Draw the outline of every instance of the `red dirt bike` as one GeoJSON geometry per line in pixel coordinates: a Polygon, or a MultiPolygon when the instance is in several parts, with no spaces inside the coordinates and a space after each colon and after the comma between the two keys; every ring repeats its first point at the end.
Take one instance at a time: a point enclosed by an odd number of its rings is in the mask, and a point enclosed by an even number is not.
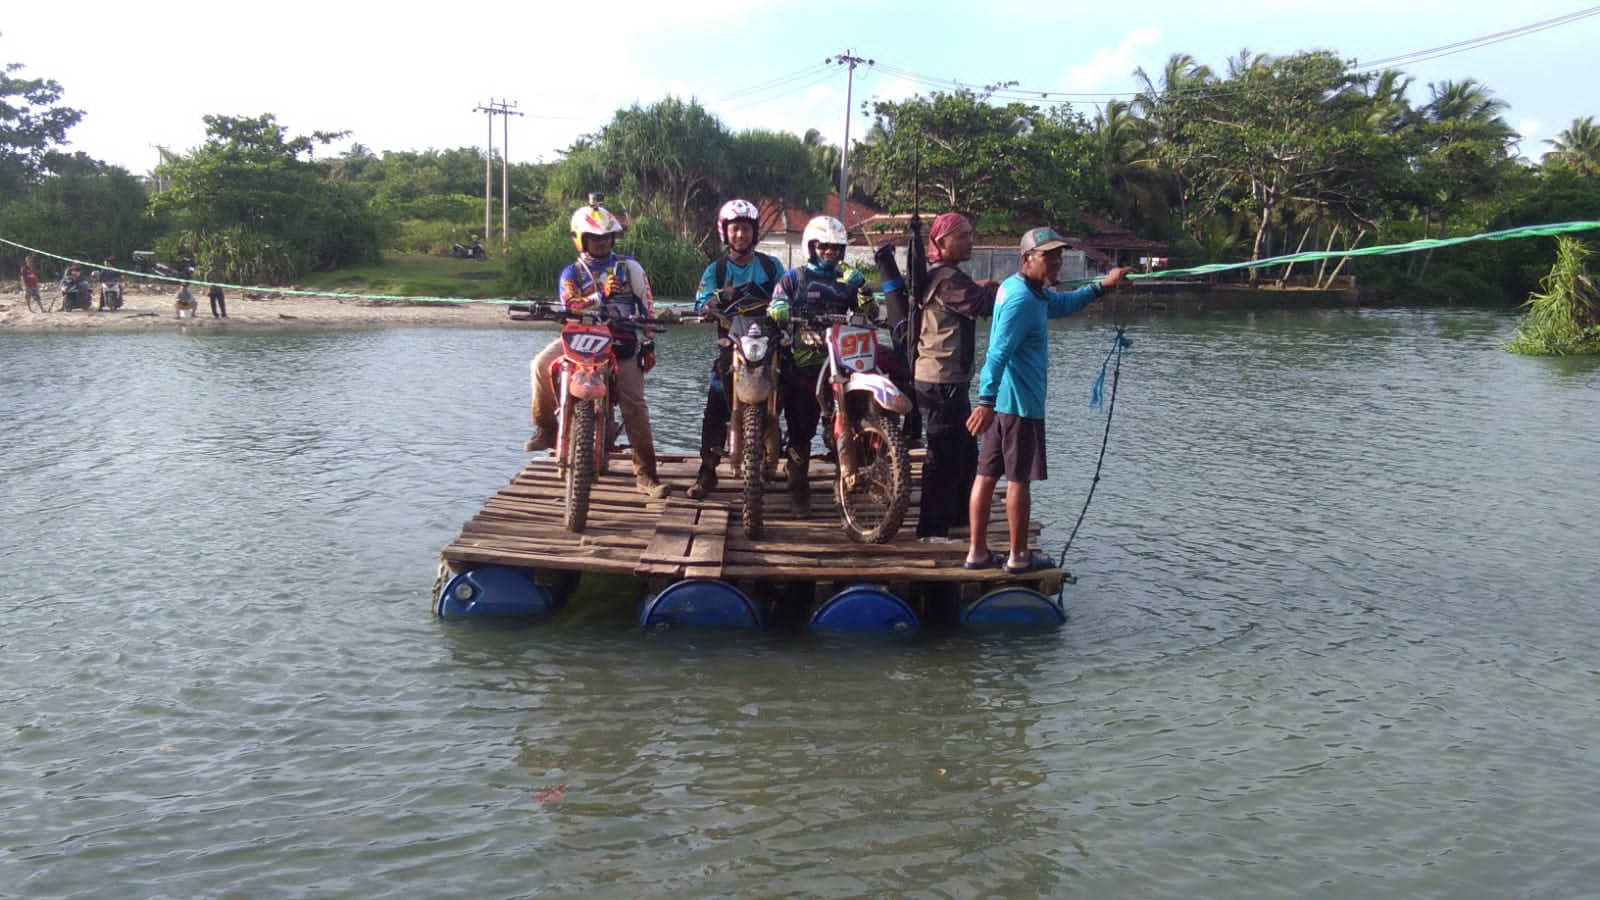
{"type": "Polygon", "coordinates": [[[513,319],[554,321],[561,325],[562,354],[552,363],[550,377],[557,401],[556,463],[564,484],[564,527],[575,534],[585,528],[591,489],[596,478],[606,473],[610,447],[616,436],[611,428],[615,375],[619,361],[615,358],[613,327],[640,327],[657,324],[652,320],[633,318],[621,320],[603,315],[599,310],[569,311],[552,304],[509,306],[513,319]]]}
{"type": "Polygon", "coordinates": [[[818,379],[817,392],[824,443],[836,460],[835,497],[845,531],[851,539],[865,543],[887,543],[897,532],[910,505],[911,479],[910,463],[899,421],[912,410],[912,402],[879,367],[877,327],[857,312],[844,315],[816,315],[796,317],[828,350],[827,364],[818,379]]]}

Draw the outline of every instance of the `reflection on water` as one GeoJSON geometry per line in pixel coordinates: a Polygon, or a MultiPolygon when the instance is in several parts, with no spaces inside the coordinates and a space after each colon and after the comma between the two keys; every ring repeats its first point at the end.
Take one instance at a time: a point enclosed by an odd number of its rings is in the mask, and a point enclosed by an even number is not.
{"type": "MultiPolygon", "coordinates": [[[[1124,365],[1106,470],[1069,564],[1080,577],[1060,634],[863,646],[791,637],[639,636],[620,583],[589,583],[583,612],[541,629],[435,622],[427,612],[437,550],[524,459],[527,359],[551,333],[402,330],[314,334],[0,335],[0,573],[9,576],[0,646],[2,883],[19,896],[82,896],[115,885],[131,896],[806,894],[1064,895],[1575,895],[1598,880],[1592,754],[1600,630],[1585,598],[1600,595],[1591,502],[1600,370],[1593,361],[1520,359],[1497,350],[1512,321],[1493,312],[1400,310],[1233,314],[1138,321],[1124,365]]],[[[1048,544],[1064,540],[1086,492],[1104,423],[1086,402],[1110,337],[1104,326],[1067,321],[1053,335],[1051,479],[1035,490],[1048,544]]],[[[650,393],[658,443],[680,451],[695,447],[710,333],[686,327],[664,335],[650,393]]]]}

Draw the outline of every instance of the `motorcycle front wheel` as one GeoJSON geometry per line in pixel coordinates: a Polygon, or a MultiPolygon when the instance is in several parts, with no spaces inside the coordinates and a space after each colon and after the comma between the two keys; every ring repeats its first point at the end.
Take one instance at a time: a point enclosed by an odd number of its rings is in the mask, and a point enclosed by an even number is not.
{"type": "Polygon", "coordinates": [[[842,467],[835,465],[835,496],[846,533],[853,540],[863,543],[884,543],[892,539],[902,524],[910,503],[910,464],[904,440],[897,421],[874,408],[865,415],[853,436],[846,438],[851,441],[854,470],[847,476],[842,467]]]}
{"type": "Polygon", "coordinates": [[[764,461],[766,418],[764,407],[758,404],[749,404],[740,409],[740,425],[743,495],[742,525],[747,537],[757,539],[761,537],[764,526],[764,461]]]}
{"type": "Polygon", "coordinates": [[[593,401],[580,401],[573,407],[568,430],[566,452],[567,465],[564,475],[564,523],[567,530],[574,533],[581,532],[585,526],[591,489],[596,475],[595,433],[596,429],[595,405],[593,401]]]}

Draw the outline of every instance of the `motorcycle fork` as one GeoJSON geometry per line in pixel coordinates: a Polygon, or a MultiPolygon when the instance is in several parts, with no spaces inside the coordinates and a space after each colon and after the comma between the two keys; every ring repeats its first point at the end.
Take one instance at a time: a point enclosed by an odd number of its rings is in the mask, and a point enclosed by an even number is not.
{"type": "MultiPolygon", "coordinates": [[[[591,363],[563,357],[560,367],[560,381],[555,390],[558,402],[557,419],[557,455],[556,460],[558,467],[570,465],[572,461],[568,452],[568,440],[574,404],[581,401],[572,394],[572,379],[575,372],[602,369],[606,363],[591,363]]],[[[596,434],[609,436],[605,430],[609,426],[611,399],[614,389],[611,382],[614,373],[606,372],[607,389],[600,397],[594,398],[596,405],[596,434]]]]}
{"type": "Polygon", "coordinates": [[[819,375],[819,381],[826,380],[826,386],[819,383],[818,393],[831,426],[837,469],[841,477],[847,478],[853,475],[856,463],[853,450],[855,428],[846,405],[845,387],[848,382],[848,376],[842,373],[830,344],[826,370],[819,375]]]}

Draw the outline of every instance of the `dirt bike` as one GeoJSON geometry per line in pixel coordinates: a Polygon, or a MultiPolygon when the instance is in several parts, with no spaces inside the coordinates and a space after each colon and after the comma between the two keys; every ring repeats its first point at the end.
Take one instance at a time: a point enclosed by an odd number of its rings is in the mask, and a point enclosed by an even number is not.
{"type": "Polygon", "coordinates": [[[787,337],[766,314],[766,298],[748,298],[734,303],[727,312],[718,316],[727,320],[728,336],[718,340],[733,351],[728,390],[731,422],[738,426],[731,432],[733,469],[743,480],[743,506],[741,522],[746,535],[752,539],[760,538],[764,527],[764,490],[768,472],[775,468],[781,456],[777,430],[780,410],[779,369],[780,347],[788,343],[787,337]]]}
{"type": "Polygon", "coordinates": [[[596,478],[607,471],[610,445],[615,438],[609,427],[616,388],[613,383],[618,364],[614,351],[613,327],[640,327],[657,324],[652,320],[633,318],[621,320],[604,315],[599,309],[571,311],[552,304],[513,305],[508,308],[514,319],[552,321],[561,324],[562,353],[551,366],[551,380],[557,400],[556,463],[563,479],[564,525],[569,532],[580,533],[586,524],[591,489],[596,478]]]}
{"type": "Polygon", "coordinates": [[[798,319],[827,349],[827,364],[818,379],[817,392],[824,444],[835,459],[835,497],[846,534],[856,542],[887,543],[897,532],[910,505],[911,469],[899,418],[912,410],[912,401],[879,369],[877,328],[857,312],[844,315],[813,315],[798,319]]]}
{"type": "Polygon", "coordinates": [[[486,253],[481,241],[475,240],[470,244],[453,243],[452,256],[458,258],[483,260],[487,258],[486,253]]]}

